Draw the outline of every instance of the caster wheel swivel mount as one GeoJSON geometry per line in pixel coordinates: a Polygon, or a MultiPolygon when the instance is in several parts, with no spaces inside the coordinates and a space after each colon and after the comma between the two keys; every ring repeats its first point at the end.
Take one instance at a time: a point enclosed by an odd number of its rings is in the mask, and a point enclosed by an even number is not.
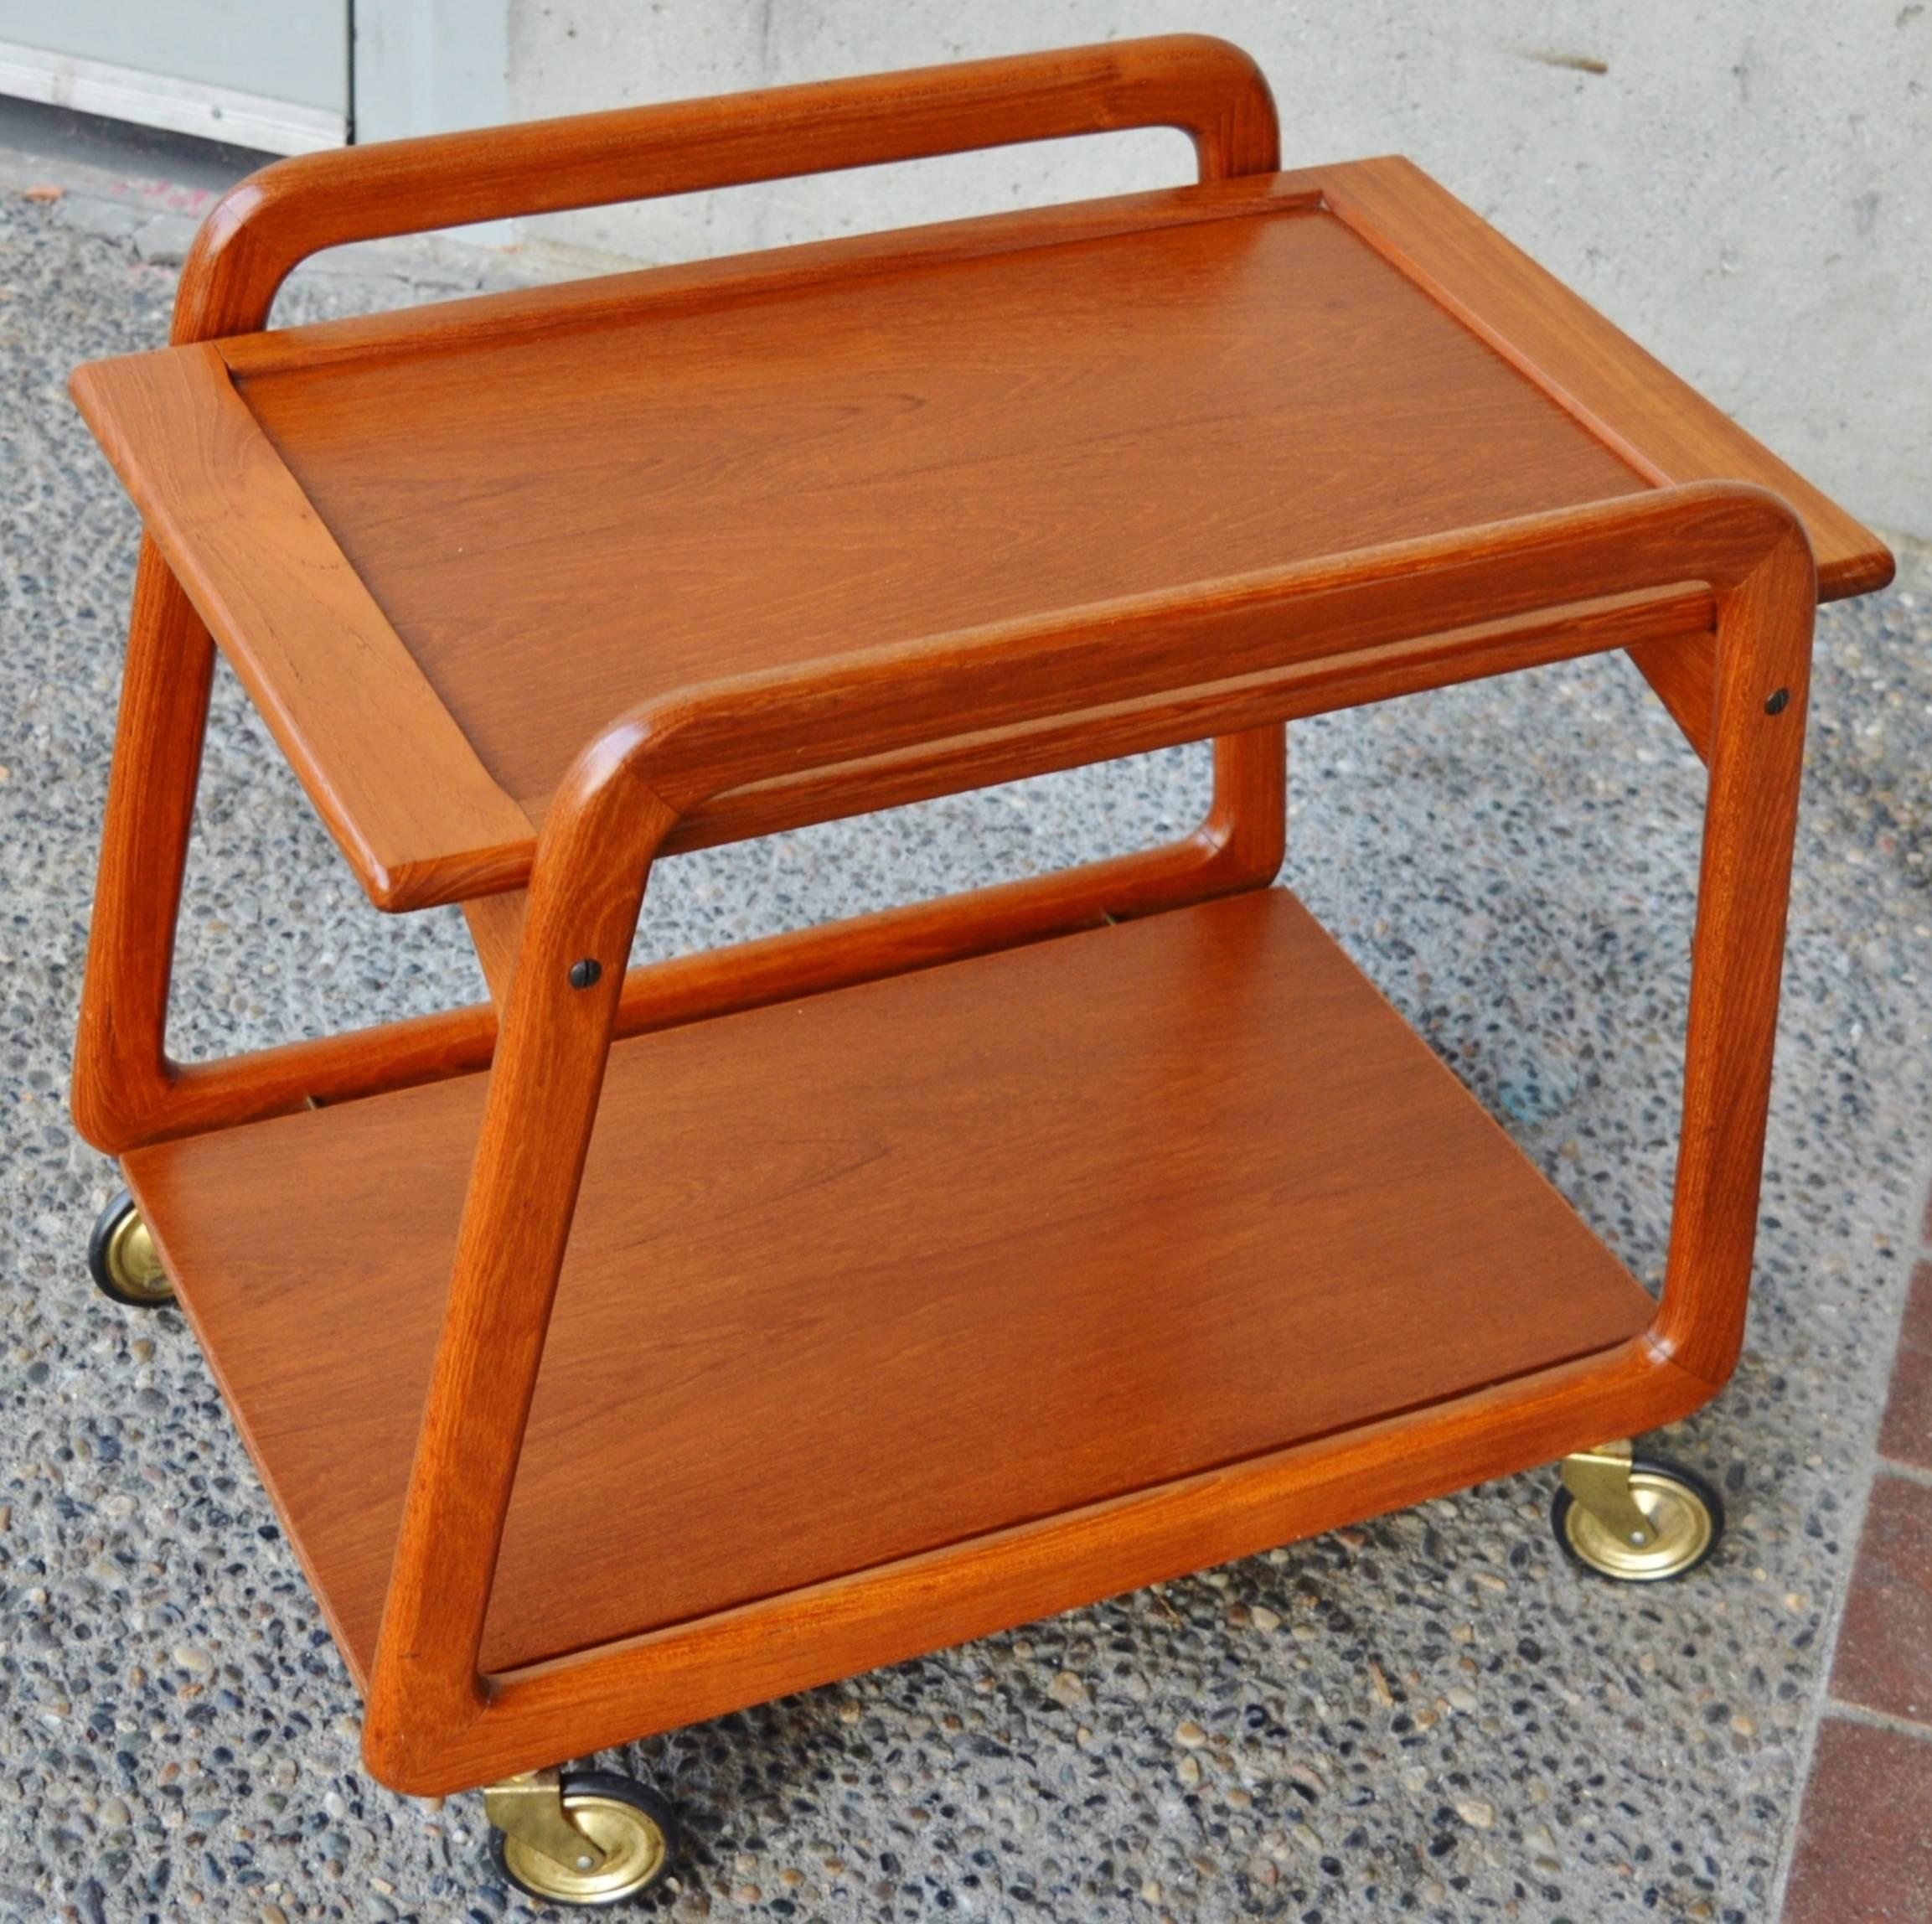
{"type": "Polygon", "coordinates": [[[98,1217],[90,1238],[87,1255],[89,1270],[96,1286],[109,1298],[125,1306],[147,1309],[173,1304],[173,1290],[146,1224],[129,1193],[124,1189],[111,1198],[98,1217]]]}
{"type": "Polygon", "coordinates": [[[1558,1544],[1573,1561],[1597,1574],[1624,1582],[1650,1582],[1680,1577],[1707,1560],[1722,1538],[1725,1521],[1723,1503],[1715,1489],[1692,1471],[1666,1460],[1636,1456],[1627,1440],[1565,1457],[1552,1512],[1552,1525],[1558,1544]]]}
{"type": "Polygon", "coordinates": [[[529,1897],[560,1906],[594,1907],[617,1905],[645,1894],[667,1875],[678,1847],[679,1827],[673,1806],[652,1788],[622,1774],[597,1771],[561,1773],[549,1768],[512,1777],[487,1787],[484,1797],[493,1859],[505,1880],[529,1897]]]}

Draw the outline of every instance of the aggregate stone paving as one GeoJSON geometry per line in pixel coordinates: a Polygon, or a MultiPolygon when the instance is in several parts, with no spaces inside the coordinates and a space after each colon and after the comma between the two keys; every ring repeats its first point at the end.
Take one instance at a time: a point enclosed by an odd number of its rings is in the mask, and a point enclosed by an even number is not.
{"type": "MultiPolygon", "coordinates": [[[[1898,591],[1826,616],[1749,1350],[1728,1394],[1666,1440],[1724,1487],[1733,1528],[1715,1563],[1681,1585],[1619,1590],[1578,1575],[1552,1549],[1547,1473],[1526,1476],[637,1746],[629,1760],[679,1802],[690,1848],[658,1906],[677,1918],[1178,1920],[1767,1918],[1773,1908],[1865,1482],[1931,1146],[1926,980],[1932,959],[1932,618],[1898,591]]],[[[0,974],[6,1014],[0,1049],[0,1919],[492,1920],[516,1908],[488,1873],[480,1797],[408,1801],[359,1773],[357,1702],[190,1337],[175,1315],[125,1313],[90,1290],[81,1250],[115,1172],[73,1134],[64,1099],[137,523],[63,395],[72,364],[161,339],[172,272],[13,196],[0,209],[0,974]]],[[[1296,727],[1290,882],[1640,1275],[1661,1272],[1702,777],[1633,670],[1615,659],[1296,727]]],[[[369,912],[231,683],[220,690],[183,932],[177,1046],[188,1053],[256,1044],[481,994],[454,913],[388,921],[369,912]]],[[[670,864],[654,884],[643,944],[653,953],[720,941],[1124,846],[1186,822],[1200,800],[1201,758],[1183,752],[670,864]]]]}

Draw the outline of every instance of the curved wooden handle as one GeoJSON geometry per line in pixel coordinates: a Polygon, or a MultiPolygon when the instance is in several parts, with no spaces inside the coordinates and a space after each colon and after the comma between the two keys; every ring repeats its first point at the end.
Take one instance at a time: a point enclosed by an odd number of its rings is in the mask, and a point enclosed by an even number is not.
{"type": "Polygon", "coordinates": [[[1784,540],[1810,555],[1803,525],[1783,499],[1750,484],[1707,480],[1276,568],[726,679],[652,698],[614,722],[583,755],[551,804],[551,821],[621,762],[681,817],[724,791],[966,737],[1162,697],[1183,709],[1218,685],[1335,655],[1612,596],[1702,582],[1723,594],[1742,582],[1784,540]]]}
{"type": "Polygon", "coordinates": [[[1193,138],[1203,179],[1274,171],[1279,163],[1278,123],[1268,84],[1251,57],[1226,41],[1177,34],[472,131],[297,157],[270,166],[231,189],[206,218],[182,272],[171,337],[176,346],[260,329],[285,277],[310,254],[352,241],[1036,141],[1139,127],[1171,126],[1193,138]]]}
{"type": "MultiPolygon", "coordinates": [[[[1334,649],[1540,604],[1704,580],[1716,592],[1718,625],[1712,767],[1693,957],[1680,1157],[1664,1300],[1642,1345],[1589,1364],[1641,1401],[1643,1377],[1666,1358],[1708,1394],[1735,1361],[1748,1298],[1802,753],[1816,577],[1804,525],[1777,496],[1738,483],[1699,483],[1358,555],[1250,582],[1251,629],[1193,625],[1165,660],[1122,660],[1119,639],[982,635],[934,661],[914,647],[876,676],[841,670],[853,698],[788,720],[841,755],[901,740],[934,723],[950,727],[1057,701],[1085,704],[1165,680],[1171,684],[1294,654],[1303,621],[1334,649]]],[[[650,783],[676,766],[647,708],[586,748],[545,821],[502,1029],[369,1695],[364,1755],[383,1781],[422,1793],[579,1749],[591,1726],[615,1742],[664,1683],[662,1645],[642,1638],[494,1679],[476,1672],[492,1583],[648,871],[678,814],[650,783]],[[602,974],[573,986],[573,962],[601,959],[602,974]]],[[[716,1653],[735,1632],[715,1618],[690,1627],[716,1653]]],[[[1587,1378],[1573,1380],[1572,1420],[1592,1424],[1587,1378]]],[[[1695,1408],[1680,1374],[1661,1403],[1695,1408]]],[[[715,710],[754,725],[734,696],[715,710]]]]}

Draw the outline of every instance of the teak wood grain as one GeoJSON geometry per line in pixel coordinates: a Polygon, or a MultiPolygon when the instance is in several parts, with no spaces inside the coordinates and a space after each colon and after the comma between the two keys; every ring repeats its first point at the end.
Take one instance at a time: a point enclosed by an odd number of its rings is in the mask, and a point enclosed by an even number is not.
{"type": "MultiPolygon", "coordinates": [[[[1048,608],[1067,607],[1709,474],[1788,483],[1836,582],[1865,586],[1889,566],[1882,546],[1603,323],[1410,168],[1370,163],[1113,203],[1082,238],[1069,212],[958,225],[890,260],[850,246],[787,251],[783,265],[617,277],[625,292],[584,308],[554,296],[547,328],[531,295],[446,309],[443,324],[359,323],[354,348],[306,355],[307,329],[254,356],[230,347],[248,405],[288,464],[287,513],[319,517],[395,627],[378,654],[306,679],[340,690],[362,669],[356,711],[385,702],[384,659],[416,659],[489,774],[467,768],[452,794],[487,800],[492,778],[534,816],[595,728],[654,691],[1048,608]]],[[[207,361],[197,404],[163,355],[86,371],[81,398],[142,499],[191,499],[214,529],[256,512],[215,467],[186,473],[200,407],[226,421],[238,411],[207,361]]],[[[1633,651],[1699,747],[1711,658],[1637,640],[1633,651]]],[[[517,858],[452,849],[445,876],[375,892],[394,907],[515,885],[517,858]]],[[[338,779],[291,750],[327,814],[339,787],[429,783],[411,766],[376,768],[372,741],[338,779]]],[[[297,582],[273,612],[316,655],[332,652],[335,624],[297,582]]],[[[788,825],[772,795],[756,829],[788,825]]],[[[225,556],[200,558],[218,595],[225,556]]],[[[695,825],[674,847],[720,838],[695,825]]]]}
{"type": "MultiPolygon", "coordinates": [[[[983,277],[963,289],[928,272],[881,309],[899,283],[875,275],[848,300],[819,293],[819,334],[766,302],[749,309],[753,340],[718,339],[719,316],[697,316],[699,365],[671,405],[675,341],[654,342],[641,390],[628,333],[602,326],[580,339],[608,380],[569,358],[577,338],[513,344],[539,364],[513,375],[476,352],[375,366],[369,379],[459,373],[447,422],[370,390],[309,397],[326,432],[287,490],[292,503],[313,499],[493,773],[536,811],[594,728],[638,700],[690,682],[1121,594],[1639,487],[1639,480],[1333,224],[1277,215],[1019,254],[1018,294],[1000,294],[1005,256],[950,265],[983,277]],[[1387,375],[1385,396],[1366,403],[1331,374],[1346,348],[1387,375]],[[907,416],[921,374],[933,386],[869,464],[855,435],[869,417],[907,416]],[[396,469],[394,432],[408,421],[440,480],[396,469]],[[721,407],[746,423],[742,458],[721,454],[709,422],[721,407]],[[1199,250],[1152,273],[1132,245],[1146,238],[1199,250]],[[968,489],[997,509],[970,525],[953,505],[968,489]],[[569,672],[545,670],[544,634],[564,638],[569,672]],[[359,439],[380,416],[391,437],[383,456],[359,439]],[[859,390],[840,397],[833,383],[842,355],[859,390]],[[601,453],[572,442],[571,422],[586,423],[601,453]],[[807,370],[818,396],[805,406],[793,392],[807,370]],[[905,344],[877,367],[882,332],[905,344]],[[440,608],[426,636],[411,611],[440,608]],[[1303,236],[1280,256],[1270,235],[1303,236]]],[[[193,496],[210,527],[246,525],[249,508],[191,460],[196,425],[140,359],[85,371],[77,391],[142,495],[193,496]]],[[[332,701],[350,718],[385,701],[380,657],[341,658],[328,611],[294,594],[277,612],[310,626],[313,667],[282,706],[332,701]]],[[[238,659],[261,652],[198,573],[189,582],[238,659]]],[[[455,899],[491,882],[454,854],[447,879],[386,901],[455,899]]],[[[308,444],[272,405],[274,376],[247,384],[271,432],[308,444]]],[[[402,753],[372,781],[431,781],[402,753]]],[[[330,772],[310,767],[290,730],[291,758],[325,799],[330,772]]]]}
{"type": "MultiPolygon", "coordinates": [[[[1121,920],[1248,887],[1278,860],[1276,771],[1257,760],[1253,793],[1223,777],[1221,800],[1196,833],[1175,843],[1046,875],[653,964],[627,975],[614,1025],[617,1035],[636,1034],[1121,920]]],[[[1630,594],[1312,663],[1290,673],[1242,677],[1195,697],[1187,713],[1201,727],[1247,727],[1259,717],[1310,716],[1414,690],[1630,645],[1707,649],[1715,613],[1708,592],[1630,594]]],[[[349,1101],[387,1089],[456,1076],[488,1065],[497,1037],[493,1009],[485,1005],[271,1048],[213,1063],[173,1065],[160,1106],[135,1123],[116,1120],[117,1150],[258,1120],[316,1102],[349,1101]]],[[[947,752],[922,754],[918,783],[894,781],[903,793],[943,792],[947,781],[985,781],[1146,744],[1154,705],[1143,702],[1090,713],[1077,723],[964,739],[947,752]]],[[[464,904],[496,1006],[504,1002],[526,908],[523,891],[464,904]]],[[[793,778],[778,812],[789,820],[855,812],[876,796],[876,776],[861,763],[793,778]]],[[[753,783],[679,823],[665,836],[667,848],[757,830],[770,785],[753,783]]]]}
{"type": "MultiPolygon", "coordinates": [[[[483,1121],[370,1682],[364,1754],[387,1781],[421,1787],[448,1771],[531,1754],[540,1735],[612,1727],[622,1702],[633,1719],[731,1687],[671,1680],[677,1658],[650,1638],[609,1644],[530,1673],[491,1676],[481,1668],[496,1570],[591,1134],[644,873],[676,816],[664,794],[757,778],[777,766],[891,751],[931,729],[1025,720],[1076,689],[1091,698],[1196,680],[1231,638],[1207,623],[1150,656],[1079,634],[991,634],[973,647],[879,653],[863,672],[796,670],[643,706],[582,755],[546,818],[483,1121]],[[608,958],[602,983],[581,993],[565,986],[573,956],[608,958]],[[775,729],[770,696],[796,703],[797,730],[775,729]]],[[[1802,529],[1785,504],[1749,488],[1704,484],[1319,565],[1249,586],[1217,609],[1241,648],[1266,651],[1263,634],[1242,624],[1265,608],[1278,655],[1327,628],[1331,648],[1370,647],[1410,630],[1417,608],[1516,610],[1600,590],[1613,576],[1629,589],[1702,580],[1717,595],[1718,686],[1712,715],[1712,784],[1730,804],[1709,815],[1700,894],[1679,1189],[1663,1302],[1637,1349],[1575,1384],[1578,1421],[1683,1409],[1721,1384],[1735,1360],[1747,1297],[1797,784],[1816,574],[1802,529]]],[[[787,1673],[795,1685],[896,1647],[897,1635],[881,1617],[830,1646],[801,1637],[787,1673]]],[[[1385,1440],[1362,1439],[1356,1468],[1387,1493],[1415,1492],[1418,1471],[1391,1464],[1385,1440]]],[[[1502,1461],[1547,1388],[1526,1378],[1517,1401],[1492,1413],[1502,1461]]],[[[789,1595],[783,1624],[809,1621],[821,1603],[812,1586],[789,1595]]],[[[733,1660],[770,1676],[770,1662],[732,1634],[733,1660]]],[[[984,1579],[994,1589],[1018,1551],[992,1556],[984,1579]]],[[[988,1595],[946,1616],[994,1608],[988,1595]]],[[[1417,1413],[1418,1430],[1455,1419],[1417,1413]]]]}
{"type": "Polygon", "coordinates": [[[1687,582],[1702,581],[1723,597],[1759,565],[1769,529],[1790,536],[1811,566],[1803,535],[1783,503],[1756,489],[1704,483],[1630,497],[1087,608],[719,680],[639,704],[577,759],[573,784],[622,760],[679,818],[722,793],[992,731],[1020,731],[1118,711],[1132,719],[1132,747],[1183,738],[1235,688],[1257,694],[1261,711],[1294,712],[1305,685],[1388,670],[1384,691],[1464,678],[1459,659],[1552,639],[1551,654],[1584,652],[1604,631],[1575,611],[1623,597],[1623,613],[1645,599],[1681,619],[1687,582]],[[1519,632],[1513,620],[1551,608],[1559,612],[1519,632]]]}
{"type": "Polygon", "coordinates": [[[119,459],[148,531],[214,634],[326,823],[381,906],[415,900],[426,871],[480,895],[525,865],[533,829],[528,817],[487,775],[466,737],[397,638],[389,622],[230,385],[215,349],[203,344],[142,358],[139,380],[116,380],[127,364],[77,370],[74,391],[114,458],[119,437],[163,451],[159,463],[119,459]]]}
{"type": "Polygon", "coordinates": [[[1294,209],[840,279],[703,309],[412,356],[244,378],[243,397],[497,781],[535,816],[589,737],[627,707],[688,685],[1637,491],[1645,482],[1330,217],[1294,209]]]}
{"type": "MultiPolygon", "coordinates": [[[[1614,1345],[1649,1321],[1649,1300],[1289,895],[1277,889],[622,1043],[612,1053],[508,1519],[482,1662],[493,1672],[669,1624],[1167,1481],[1614,1345]]],[[[177,1273],[198,1332],[358,1669],[369,1671],[483,1099],[473,1078],[136,1152],[126,1169],[177,1273]]]]}
{"type": "Polygon", "coordinates": [[[509,980],[521,937],[526,896],[521,889],[465,900],[462,906],[466,923],[493,1004],[500,1007],[507,999],[509,980]]]}
{"type": "Polygon", "coordinates": [[[176,311],[176,337],[206,339],[261,328],[275,292],[294,266],[318,251],[368,239],[1043,140],[1149,127],[1171,127],[1190,136],[1203,179],[1267,173],[1279,167],[1279,127],[1268,86],[1251,58],[1224,40],[1177,34],[384,143],[281,161],[239,184],[210,213],[184,266],[176,311]]]}
{"type": "MultiPolygon", "coordinates": [[[[1599,597],[1568,604],[1557,613],[1524,614],[1246,673],[1232,673],[1178,701],[1157,696],[1124,700],[1083,711],[1077,717],[988,729],[938,744],[746,783],[693,804],[666,837],[664,853],[674,853],[769,832],[772,828],[850,815],[879,805],[883,794],[898,804],[1161,747],[1265,720],[1293,719],[1617,648],[1640,648],[1674,664],[1680,657],[1710,663],[1714,613],[1708,591],[1696,587],[1599,597]]],[[[1217,595],[1224,602],[1258,584],[1256,580],[1199,587],[1180,612],[1156,598],[1083,610],[1079,626],[1120,636],[1134,623],[1180,632],[1200,623],[1217,595]]],[[[1700,750],[1708,728],[1708,697],[1698,709],[1686,702],[1681,721],[1700,750]]],[[[988,636],[951,637],[956,652],[988,636]]],[[[1044,641],[1046,628],[1034,627],[1029,639],[1044,641]]]]}
{"type": "Polygon", "coordinates": [[[1806,529],[1816,561],[1820,596],[1828,600],[1872,592],[1892,580],[1893,560],[1883,541],[1405,158],[1386,157],[1324,172],[1324,199],[1335,214],[1430,295],[1653,481],[1661,484],[1731,478],[1752,481],[1788,500],[1806,529]]]}
{"type": "Polygon", "coordinates": [[[1279,176],[1266,85],[1233,49],[1175,39],[695,104],[285,163],[225,199],[183,272],[175,340],[221,345],[101,367],[80,384],[93,418],[171,552],[143,552],[82,1019],[75,1109],[90,1139],[118,1148],[369,1695],[364,1756],[396,1787],[442,1792],[739,1706],[1672,1420],[1713,1394],[1734,1365],[1748,1297],[1816,597],[1885,579],[1884,549],[1403,162],[1279,176]],[[1662,1301],[1653,1309],[1286,897],[1250,896],[1281,861],[1285,717],[1625,645],[1710,765],[1675,1209],[1662,1301]],[[1205,186],[275,337],[261,334],[279,280],[308,251],[366,235],[1057,134],[1159,123],[1191,132],[1205,186]],[[371,892],[395,905],[496,894],[470,910],[494,1005],[183,1070],[162,1048],[171,947],[211,659],[204,616],[239,661],[371,892]],[[626,974],[650,866],[676,848],[1217,731],[1215,800],[1193,836],[1086,869],[626,974]],[[654,1306],[664,1462],[616,1419],[641,1393],[610,1335],[619,1297],[654,1306]],[[298,1292],[261,1274],[264,1222],[297,1189],[339,1275],[298,1292]],[[815,1493],[779,1409],[884,1471],[886,1501],[815,1493]],[[372,1491],[322,1487],[320,1434],[348,1410],[372,1491]],[[948,1400],[947,1477],[916,1477],[922,1369],[948,1400]],[[726,1484],[733,1500],[702,1555],[641,1554],[726,1484]],[[1192,1294],[1121,1301],[1123,1266],[1149,1256],[1194,1279],[1192,1294]],[[378,721],[394,696],[431,747],[413,768],[378,721]],[[776,1066],[816,1127],[788,1135],[769,1086],[776,1066]],[[742,1409],[717,1394],[724,1358],[757,1354],[742,1409]],[[499,399],[514,380],[546,430],[530,434],[499,399]],[[617,1504],[628,1552],[597,1539],[598,1506],[617,1504]],[[1264,1363],[1306,1335],[1289,1381],[1264,1363]]]}
{"type": "MultiPolygon", "coordinates": [[[[206,221],[181,277],[171,335],[177,347],[265,328],[281,281],[307,255],[350,240],[757,178],[1132,127],[1173,126],[1190,135],[1203,181],[1268,173],[1279,162],[1273,104],[1252,59],[1223,42],[1181,36],[841,83],[358,150],[277,165],[237,187],[206,221]]],[[[150,539],[142,542],[75,1062],[73,1113],[88,1140],[113,1150],[331,1094],[363,1091],[385,1077],[455,1073],[473,1059],[482,1032],[468,1016],[364,1032],[231,1064],[185,1067],[168,1058],[164,1037],[174,934],[214,658],[209,631],[150,539]]],[[[1121,878],[1149,908],[1267,882],[1279,866],[1284,830],[1284,742],[1279,727],[1218,739],[1206,843],[1154,852],[1121,878]]],[[[418,900],[459,899],[467,892],[461,865],[418,900]]],[[[364,871],[359,879],[380,895],[385,878],[364,871]]],[[[488,910],[478,919],[495,929],[504,917],[488,910]]]]}

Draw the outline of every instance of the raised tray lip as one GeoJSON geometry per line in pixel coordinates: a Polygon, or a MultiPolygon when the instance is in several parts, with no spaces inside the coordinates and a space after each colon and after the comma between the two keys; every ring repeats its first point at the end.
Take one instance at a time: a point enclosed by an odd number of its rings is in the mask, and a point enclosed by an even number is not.
{"type": "Polygon", "coordinates": [[[1891,579],[1892,558],[1882,543],[1406,160],[1387,158],[1040,209],[457,301],[394,315],[280,330],[89,364],[72,377],[75,399],[197,610],[228,655],[372,901],[391,911],[473,898],[521,886],[535,856],[536,823],[493,778],[246,405],[246,381],[283,368],[434,350],[456,341],[498,341],[569,315],[581,327],[648,305],[752,300],[806,278],[877,274],[1225,219],[1319,213],[1338,220],[1654,488],[1707,478],[1754,481],[1785,496],[1806,525],[1818,561],[1821,598],[1868,592],[1891,579]],[[273,497],[291,539],[276,556],[231,537],[238,515],[273,497]],[[412,783],[413,767],[426,758],[437,781],[412,783]]]}
{"type": "Polygon", "coordinates": [[[237,381],[340,360],[481,348],[560,323],[585,327],[635,318],[640,307],[717,306],[763,297],[824,277],[860,277],[1232,219],[1316,213],[1335,218],[1656,487],[1705,478],[1753,481],[1789,499],[1812,536],[1821,602],[1877,591],[1893,579],[1894,559],[1883,541],[1404,156],[1389,155],[912,225],[690,262],[653,266],[227,338],[213,344],[237,381]],[[1547,328],[1578,329],[1573,362],[1519,338],[1529,304],[1544,308],[1547,328]],[[1648,408],[1612,404],[1603,378],[1615,360],[1652,391],[1648,408]],[[1682,442],[1686,428],[1707,438],[1729,458],[1699,461],[1682,442]],[[1507,298],[1501,280],[1483,285],[1485,273],[1506,274],[1521,284],[1507,298]]]}
{"type": "Polygon", "coordinates": [[[1076,246],[1229,220],[1328,212],[1322,170],[1301,169],[1185,184],[879,230],[693,261],[618,269],[569,280],[452,297],[406,308],[225,337],[214,344],[239,380],[372,356],[485,349],[559,324],[585,328],[628,323],[655,307],[677,313],[760,299],[808,285],[935,269],[989,256],[1076,246]]]}

